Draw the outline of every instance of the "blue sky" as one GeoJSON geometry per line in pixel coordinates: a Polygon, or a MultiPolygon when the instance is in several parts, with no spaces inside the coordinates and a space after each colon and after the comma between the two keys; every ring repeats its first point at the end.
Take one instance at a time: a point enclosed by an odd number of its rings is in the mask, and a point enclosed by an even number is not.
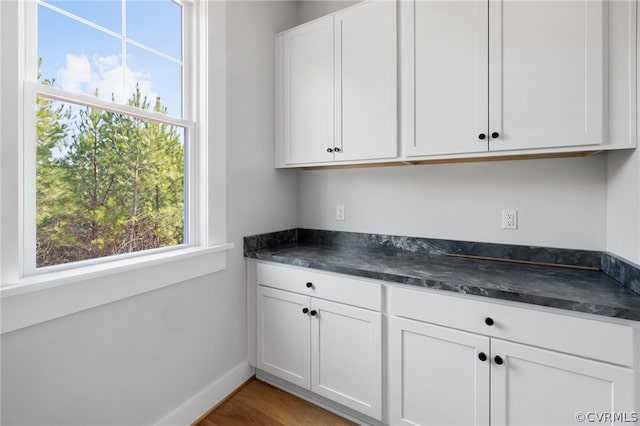
{"type": "Polygon", "coordinates": [[[156,96],[160,96],[162,104],[167,107],[169,115],[181,117],[181,66],[161,56],[130,43],[126,43],[126,67],[123,62],[122,38],[89,26],[46,7],[44,3],[57,7],[121,35],[126,28],[127,40],[132,40],[181,61],[181,7],[169,0],[47,0],[38,5],[38,56],[44,60],[40,72],[44,78],[56,78],[56,86],[75,91],[93,95],[97,88],[101,98],[110,100],[113,92],[118,102],[124,102],[131,96],[137,82],[153,106],[156,96]],[[126,22],[123,26],[123,9],[126,8],[126,22]]]}

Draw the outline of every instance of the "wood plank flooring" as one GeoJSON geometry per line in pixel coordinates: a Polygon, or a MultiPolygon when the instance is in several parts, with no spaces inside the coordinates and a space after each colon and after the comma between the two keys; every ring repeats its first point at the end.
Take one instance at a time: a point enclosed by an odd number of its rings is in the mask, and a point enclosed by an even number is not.
{"type": "Polygon", "coordinates": [[[193,426],[238,426],[253,425],[276,426],[332,426],[353,425],[355,424],[334,414],[261,381],[253,379],[234,394],[193,426]]]}

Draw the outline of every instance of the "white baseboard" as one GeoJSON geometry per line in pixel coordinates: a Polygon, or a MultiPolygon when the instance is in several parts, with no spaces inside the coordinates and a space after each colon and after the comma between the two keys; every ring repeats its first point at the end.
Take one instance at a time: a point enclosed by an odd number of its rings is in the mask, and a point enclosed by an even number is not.
{"type": "Polygon", "coordinates": [[[244,361],[215,381],[157,422],[155,426],[189,426],[240,386],[242,384],[255,374],[255,369],[249,366],[248,362],[244,361]]]}

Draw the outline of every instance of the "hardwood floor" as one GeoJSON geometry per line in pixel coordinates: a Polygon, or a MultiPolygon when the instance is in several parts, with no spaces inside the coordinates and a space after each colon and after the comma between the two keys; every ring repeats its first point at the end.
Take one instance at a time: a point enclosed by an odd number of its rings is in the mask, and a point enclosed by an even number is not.
{"type": "Polygon", "coordinates": [[[234,394],[193,426],[242,426],[246,425],[285,426],[330,426],[353,425],[355,424],[321,408],[256,379],[252,379],[234,394]]]}

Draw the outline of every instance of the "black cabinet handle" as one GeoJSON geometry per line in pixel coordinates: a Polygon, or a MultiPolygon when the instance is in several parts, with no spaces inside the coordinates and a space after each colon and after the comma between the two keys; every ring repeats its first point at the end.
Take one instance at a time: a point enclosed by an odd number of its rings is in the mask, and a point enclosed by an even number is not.
{"type": "Polygon", "coordinates": [[[303,315],[304,314],[307,314],[309,311],[310,310],[306,307],[305,306],[302,310],[303,315]]]}
{"type": "Polygon", "coordinates": [[[487,317],[486,319],[485,317],[485,324],[488,326],[492,326],[494,325],[494,321],[491,317],[487,317]]]}
{"type": "Polygon", "coordinates": [[[502,365],[504,362],[503,358],[499,356],[495,356],[494,360],[497,365],[502,365]]]}
{"type": "Polygon", "coordinates": [[[482,134],[479,134],[478,138],[481,140],[482,140],[486,139],[486,135],[484,133],[480,133],[482,134]]]}
{"type": "Polygon", "coordinates": [[[311,316],[315,316],[317,315],[317,311],[315,310],[311,310],[310,313],[311,316]]]}
{"type": "Polygon", "coordinates": [[[480,352],[478,355],[479,360],[484,362],[485,361],[487,360],[487,356],[484,352],[480,352]]]}
{"type": "Polygon", "coordinates": [[[342,150],[338,147],[335,147],[334,150],[334,152],[339,152],[342,150]]]}
{"type": "Polygon", "coordinates": [[[331,148],[327,148],[327,152],[329,153],[333,153],[334,150],[331,148]]]}
{"type": "Polygon", "coordinates": [[[493,132],[491,135],[491,137],[495,139],[499,137],[500,136],[498,132],[493,132]]]}
{"type": "Polygon", "coordinates": [[[307,282],[306,285],[307,288],[312,288],[313,286],[312,282],[307,282]]]}

